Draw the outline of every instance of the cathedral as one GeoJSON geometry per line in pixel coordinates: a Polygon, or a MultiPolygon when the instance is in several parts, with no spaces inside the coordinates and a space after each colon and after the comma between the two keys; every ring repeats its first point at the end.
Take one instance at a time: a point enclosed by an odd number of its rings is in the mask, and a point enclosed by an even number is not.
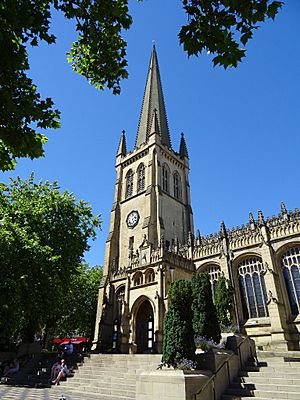
{"type": "Polygon", "coordinates": [[[299,349],[300,305],[300,210],[288,211],[282,202],[279,215],[265,218],[260,210],[256,219],[250,212],[248,222],[240,227],[228,229],[222,221],[219,232],[202,238],[198,229],[194,232],[189,179],[189,154],[183,134],[181,136],[178,151],[174,149],[171,143],[156,51],[153,46],[134,150],[128,152],[123,131],[116,156],[116,178],[114,200],[111,211],[109,232],[106,243],[103,278],[100,284],[94,341],[94,348],[101,352],[112,351],[124,353],[162,353],[163,319],[168,306],[168,289],[175,279],[190,279],[196,272],[209,272],[213,295],[220,275],[231,280],[234,290],[235,319],[238,330],[254,339],[259,349],[268,350],[278,349],[287,350],[299,349]]]}

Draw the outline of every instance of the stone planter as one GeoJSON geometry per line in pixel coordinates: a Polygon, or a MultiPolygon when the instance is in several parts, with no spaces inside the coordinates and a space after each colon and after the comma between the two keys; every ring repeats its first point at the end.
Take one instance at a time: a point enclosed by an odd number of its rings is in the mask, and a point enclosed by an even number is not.
{"type": "Polygon", "coordinates": [[[193,400],[195,395],[207,382],[212,374],[208,371],[175,370],[173,369],[165,368],[160,370],[142,373],[137,379],[136,388],[136,399],[143,400],[155,400],[159,399],[164,400],[193,400]]]}
{"type": "Polygon", "coordinates": [[[197,365],[199,370],[209,370],[213,373],[215,373],[228,357],[230,353],[230,351],[213,349],[207,352],[196,354],[196,359],[197,365]]]}

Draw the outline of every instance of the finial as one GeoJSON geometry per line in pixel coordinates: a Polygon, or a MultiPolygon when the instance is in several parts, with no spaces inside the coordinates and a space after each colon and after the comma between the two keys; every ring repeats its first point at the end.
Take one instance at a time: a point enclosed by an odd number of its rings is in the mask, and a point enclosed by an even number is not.
{"type": "Polygon", "coordinates": [[[224,221],[221,221],[220,230],[221,235],[224,237],[226,236],[226,229],[224,221]]]}
{"type": "Polygon", "coordinates": [[[258,220],[260,224],[265,224],[264,218],[263,214],[261,210],[258,210],[258,220]]]}
{"type": "Polygon", "coordinates": [[[201,242],[201,238],[200,231],[198,228],[196,231],[196,238],[195,240],[196,246],[200,246],[201,242]]]}
{"type": "Polygon", "coordinates": [[[152,42],[152,46],[155,47],[155,40],[153,38],[152,42]]]}
{"type": "Polygon", "coordinates": [[[193,235],[191,231],[189,231],[188,234],[188,246],[192,246],[193,244],[193,235]]]}
{"type": "Polygon", "coordinates": [[[287,214],[287,210],[285,205],[284,202],[281,202],[280,207],[281,205],[281,210],[282,214],[287,214]]]}
{"type": "Polygon", "coordinates": [[[253,213],[251,212],[249,212],[249,219],[251,230],[255,230],[256,226],[255,221],[253,215],[253,213]]]}

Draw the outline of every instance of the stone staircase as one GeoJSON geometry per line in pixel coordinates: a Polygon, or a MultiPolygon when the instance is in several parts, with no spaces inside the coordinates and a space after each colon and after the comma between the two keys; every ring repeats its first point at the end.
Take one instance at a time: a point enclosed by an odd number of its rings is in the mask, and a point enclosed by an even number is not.
{"type": "Polygon", "coordinates": [[[60,388],[63,389],[65,394],[72,394],[81,395],[82,400],[90,395],[94,397],[99,397],[99,399],[121,400],[136,399],[136,378],[141,372],[155,369],[161,360],[161,355],[140,354],[138,355],[116,354],[112,355],[106,354],[91,354],[90,358],[85,358],[83,365],[78,368],[73,377],[68,378],[66,382],[62,382],[60,388]]]}
{"type": "Polygon", "coordinates": [[[221,399],[224,400],[249,400],[254,398],[258,400],[293,399],[300,400],[300,352],[273,353],[269,352],[258,352],[259,363],[249,363],[240,373],[226,390],[221,399]]]}

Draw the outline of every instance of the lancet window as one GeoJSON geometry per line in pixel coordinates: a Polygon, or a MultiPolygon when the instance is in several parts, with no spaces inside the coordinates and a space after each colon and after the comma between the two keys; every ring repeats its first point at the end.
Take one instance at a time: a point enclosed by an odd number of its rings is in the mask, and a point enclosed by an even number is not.
{"type": "Polygon", "coordinates": [[[242,305],[244,317],[245,319],[263,317],[268,316],[267,301],[267,295],[264,276],[265,272],[265,268],[259,258],[254,256],[252,257],[246,258],[240,262],[237,269],[242,305]]]}
{"type": "Polygon", "coordinates": [[[168,193],[169,191],[169,169],[167,165],[165,163],[162,167],[162,187],[164,191],[168,193]]]}
{"type": "Polygon", "coordinates": [[[300,267],[300,249],[297,245],[297,247],[291,248],[283,254],[281,258],[281,265],[284,278],[289,299],[292,314],[295,315],[299,314],[300,306],[300,275],[299,271],[300,267]]]}
{"type": "Polygon", "coordinates": [[[178,199],[181,199],[181,184],[180,177],[177,171],[173,174],[173,179],[174,193],[174,197],[178,199]]]}
{"type": "Polygon", "coordinates": [[[137,191],[138,193],[144,190],[145,188],[145,168],[144,164],[140,164],[140,166],[138,168],[137,174],[138,178],[137,187],[137,191]]]}
{"type": "Polygon", "coordinates": [[[138,286],[143,284],[143,274],[141,272],[137,272],[134,277],[134,286],[138,286]]]}
{"type": "Polygon", "coordinates": [[[120,321],[122,314],[122,307],[124,303],[125,293],[125,286],[121,286],[123,287],[119,288],[116,294],[116,301],[117,311],[116,316],[119,321],[120,321]]]}
{"type": "Polygon", "coordinates": [[[133,192],[133,171],[131,170],[129,170],[126,176],[126,190],[125,197],[126,199],[132,196],[133,192]]]}
{"type": "Polygon", "coordinates": [[[147,271],[146,274],[146,282],[149,283],[154,282],[155,280],[155,273],[153,269],[151,269],[147,271]]]}

